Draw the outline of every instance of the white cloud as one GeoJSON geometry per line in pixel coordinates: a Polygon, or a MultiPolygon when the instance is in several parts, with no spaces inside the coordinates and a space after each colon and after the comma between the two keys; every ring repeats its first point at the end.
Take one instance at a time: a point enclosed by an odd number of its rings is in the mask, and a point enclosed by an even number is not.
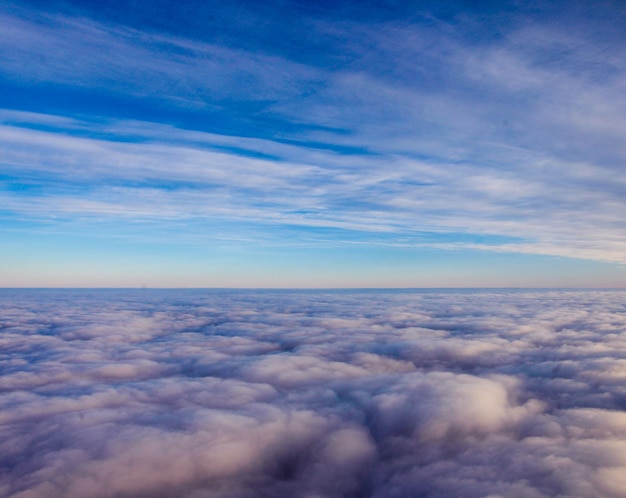
{"type": "Polygon", "coordinates": [[[23,497],[152,496],[345,496],[351,493],[383,498],[422,493],[474,497],[619,496],[624,487],[619,473],[625,468],[626,422],[622,409],[626,394],[623,385],[626,319],[620,314],[626,294],[620,291],[520,292],[324,292],[90,291],[20,291],[0,296],[3,360],[0,381],[0,464],[7,470],[0,479],[2,495],[23,497]]]}
{"type": "MultiPolygon", "coordinates": [[[[371,233],[387,232],[421,245],[420,232],[513,238],[511,243],[440,242],[438,247],[467,248],[565,256],[623,263],[626,245],[624,220],[626,184],[622,175],[625,155],[624,61],[623,40],[591,19],[574,33],[565,25],[522,16],[488,41],[467,35],[479,27],[471,16],[451,22],[382,22],[372,31],[370,24],[353,21],[311,21],[310,29],[333,40],[346,63],[338,67],[299,60],[267,49],[256,51],[104,24],[84,18],[42,15],[36,20],[22,9],[21,14],[1,17],[4,76],[23,83],[53,83],[136,99],[158,97],[168,108],[206,117],[217,108],[260,120],[251,132],[206,133],[135,120],[83,120],[3,110],[1,134],[3,170],[23,182],[47,187],[34,196],[4,188],[0,202],[12,216],[166,221],[218,219],[240,225],[255,224],[272,238],[272,227],[283,225],[358,230],[366,243],[375,241],[371,233]],[[261,107],[254,113],[239,110],[250,102],[261,107]],[[23,60],[39,60],[39,64],[23,64],[23,60]]],[[[342,243],[350,238],[337,235],[334,242],[342,243]]]]}

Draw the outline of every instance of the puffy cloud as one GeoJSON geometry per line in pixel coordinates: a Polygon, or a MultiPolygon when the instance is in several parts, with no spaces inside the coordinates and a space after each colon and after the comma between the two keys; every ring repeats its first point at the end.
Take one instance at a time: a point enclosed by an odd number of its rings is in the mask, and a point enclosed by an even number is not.
{"type": "Polygon", "coordinates": [[[626,320],[623,315],[626,293],[618,291],[457,292],[115,291],[17,291],[0,293],[1,360],[0,393],[0,495],[20,497],[279,497],[334,497],[365,496],[380,498],[414,496],[505,497],[619,497],[625,493],[626,451],[626,391],[623,387],[626,320]]]}

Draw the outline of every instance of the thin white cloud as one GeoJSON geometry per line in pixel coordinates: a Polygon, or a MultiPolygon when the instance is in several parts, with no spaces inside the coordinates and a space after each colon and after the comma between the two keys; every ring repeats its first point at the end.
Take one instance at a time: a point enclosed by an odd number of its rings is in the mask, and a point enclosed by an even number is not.
{"type": "Polygon", "coordinates": [[[624,263],[626,188],[623,172],[626,109],[623,100],[625,67],[621,38],[603,38],[587,28],[572,35],[565,26],[526,19],[490,40],[467,42],[462,30],[472,28],[472,18],[450,23],[380,23],[374,32],[364,23],[317,21],[310,28],[332,37],[349,56],[340,68],[309,64],[269,52],[258,52],[102,24],[88,19],[50,16],[34,21],[25,16],[4,15],[3,73],[16,81],[49,82],[136,97],[158,97],[174,108],[203,109],[224,104],[262,102],[260,113],[279,122],[273,130],[256,138],[196,132],[159,124],[127,120],[100,122],[4,111],[1,131],[3,172],[23,181],[52,187],[34,195],[4,189],[2,207],[17,216],[71,217],[80,215],[100,219],[169,220],[216,219],[267,226],[290,225],[394,233],[412,238],[422,232],[515,238],[519,243],[438,242],[439,247],[461,247],[586,258],[624,263]],[[22,64],[39,56],[40,64],[22,64]],[[46,125],[47,131],[31,129],[46,125]],[[331,152],[345,146],[349,151],[331,152]]]}
{"type": "MultiPolygon", "coordinates": [[[[509,166],[504,172],[470,163],[454,164],[392,156],[343,155],[257,139],[243,142],[250,152],[280,154],[280,161],[250,157],[213,148],[237,139],[164,128],[136,123],[128,125],[144,134],[142,143],[119,143],[117,131],[108,140],[63,135],[13,126],[2,126],[4,172],[29,183],[54,185],[43,194],[24,196],[20,191],[2,193],[4,209],[25,217],[80,217],[170,220],[204,219],[208,217],[271,224],[346,228],[366,232],[383,231],[409,235],[421,231],[456,232],[524,238],[525,243],[497,245],[468,242],[457,246],[576,257],[623,262],[624,232],[620,212],[625,209],[621,178],[602,179],[603,169],[592,164],[558,162],[514,150],[506,152],[509,166]],[[169,133],[178,137],[178,143],[168,143],[162,138],[169,133]],[[533,176],[521,167],[529,161],[533,176]]],[[[127,130],[123,122],[112,129],[127,130]]]]}

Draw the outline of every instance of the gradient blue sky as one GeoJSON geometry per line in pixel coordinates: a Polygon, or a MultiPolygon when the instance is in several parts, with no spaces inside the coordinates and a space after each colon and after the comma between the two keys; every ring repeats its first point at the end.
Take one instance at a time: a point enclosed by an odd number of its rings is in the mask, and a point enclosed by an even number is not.
{"type": "Polygon", "coordinates": [[[237,2],[112,1],[1,1],[0,13],[0,286],[135,287],[463,287],[470,286],[625,287],[626,281],[626,6],[622,1],[550,2],[241,1],[237,2]]]}

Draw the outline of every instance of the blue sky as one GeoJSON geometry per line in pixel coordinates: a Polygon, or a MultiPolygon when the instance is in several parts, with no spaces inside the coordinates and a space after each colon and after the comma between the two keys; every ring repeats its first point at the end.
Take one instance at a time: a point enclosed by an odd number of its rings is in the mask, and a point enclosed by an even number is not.
{"type": "Polygon", "coordinates": [[[626,287],[626,31],[626,9],[622,2],[231,2],[114,1],[0,2],[0,286],[301,287],[452,287],[477,286],[626,287]]]}

